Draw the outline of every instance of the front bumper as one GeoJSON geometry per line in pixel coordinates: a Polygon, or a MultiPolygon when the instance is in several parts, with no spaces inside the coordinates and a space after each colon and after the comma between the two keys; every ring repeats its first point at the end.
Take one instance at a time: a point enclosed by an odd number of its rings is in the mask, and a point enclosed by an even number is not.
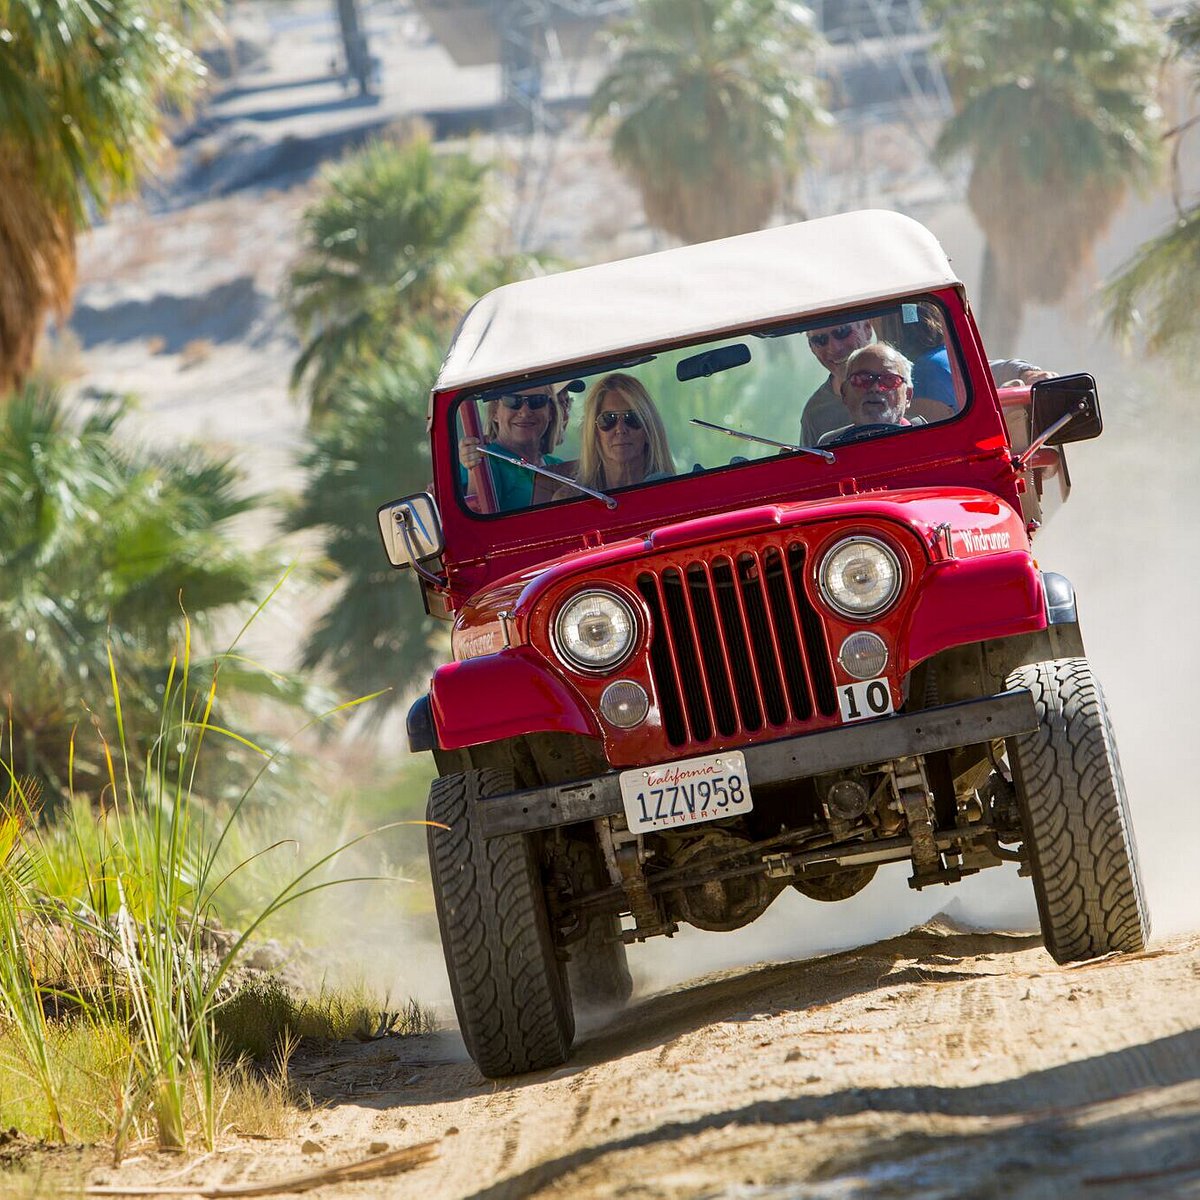
{"type": "MultiPolygon", "coordinates": [[[[980,699],[899,715],[742,748],[751,786],[777,784],[856,766],[933,753],[1031,732],[1039,724],[1031,695],[1026,689],[980,699]]],[[[476,812],[484,838],[553,828],[623,813],[617,771],[589,779],[523,791],[481,802],[476,812]]]]}

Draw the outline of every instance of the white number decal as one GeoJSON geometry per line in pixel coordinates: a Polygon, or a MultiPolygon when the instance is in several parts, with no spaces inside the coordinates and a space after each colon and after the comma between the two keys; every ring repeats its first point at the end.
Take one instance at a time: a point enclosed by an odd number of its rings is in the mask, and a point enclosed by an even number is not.
{"type": "Polygon", "coordinates": [[[847,722],[863,720],[888,714],[894,711],[892,703],[890,688],[886,678],[873,680],[844,686],[839,689],[839,697],[842,719],[847,722]]]}

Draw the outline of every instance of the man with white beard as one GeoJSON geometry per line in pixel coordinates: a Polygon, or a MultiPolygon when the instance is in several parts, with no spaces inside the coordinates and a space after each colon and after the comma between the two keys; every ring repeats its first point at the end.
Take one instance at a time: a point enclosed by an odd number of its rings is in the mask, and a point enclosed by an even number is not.
{"type": "Polygon", "coordinates": [[[906,416],[913,394],[911,362],[891,345],[877,342],[860,348],[849,355],[844,364],[841,391],[843,418],[848,414],[852,423],[828,432],[819,439],[818,445],[831,444],[854,427],[872,425],[906,426],[927,423],[918,415],[910,419],[906,416]]]}

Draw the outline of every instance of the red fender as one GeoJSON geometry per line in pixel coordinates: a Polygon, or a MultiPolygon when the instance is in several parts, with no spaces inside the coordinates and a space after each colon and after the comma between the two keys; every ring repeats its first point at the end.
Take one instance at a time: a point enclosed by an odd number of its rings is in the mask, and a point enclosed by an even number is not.
{"type": "Polygon", "coordinates": [[[430,692],[433,717],[439,747],[452,750],[536,732],[566,732],[598,737],[600,733],[578,694],[548,669],[543,659],[527,647],[517,647],[494,654],[447,664],[435,671],[430,692]]]}
{"type": "Polygon", "coordinates": [[[1047,625],[1041,576],[1030,554],[1016,551],[932,564],[924,574],[909,625],[906,647],[910,663],[916,664],[949,647],[1045,629],[1047,625]]]}

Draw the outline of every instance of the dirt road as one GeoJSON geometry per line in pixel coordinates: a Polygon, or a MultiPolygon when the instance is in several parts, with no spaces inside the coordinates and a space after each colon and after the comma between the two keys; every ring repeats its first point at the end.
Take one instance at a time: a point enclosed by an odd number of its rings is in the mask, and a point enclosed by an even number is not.
{"type": "Polygon", "coordinates": [[[223,1184],[277,1178],[428,1140],[437,1141],[437,1159],[401,1176],[327,1187],[321,1195],[422,1198],[611,1197],[937,1197],[1200,1196],[1200,936],[1172,941],[1143,954],[1067,969],[1056,967],[1034,936],[971,933],[936,924],[860,949],[802,962],[722,972],[636,1002],[628,1011],[583,1033],[575,1057],[561,1069],[494,1084],[482,1080],[451,1035],[380,1041],[297,1062],[295,1077],[324,1106],[306,1116],[296,1137],[273,1143],[247,1142],[197,1164],[188,1181],[223,1184]]]}

